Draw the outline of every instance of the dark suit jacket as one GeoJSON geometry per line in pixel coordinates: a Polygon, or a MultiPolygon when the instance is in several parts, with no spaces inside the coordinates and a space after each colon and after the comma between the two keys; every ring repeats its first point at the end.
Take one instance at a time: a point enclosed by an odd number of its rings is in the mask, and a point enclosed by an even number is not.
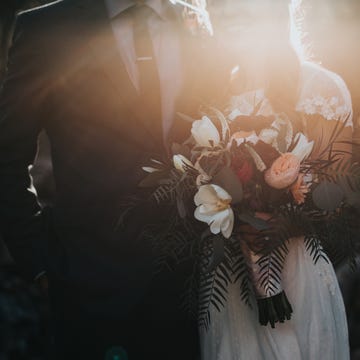
{"type": "MultiPolygon", "coordinates": [[[[130,323],[129,315],[148,304],[155,304],[148,312],[159,311],[158,318],[168,322],[171,317],[181,322],[178,342],[193,344],[193,330],[187,332],[186,327],[193,328],[177,310],[178,293],[185,278],[187,269],[179,269],[173,273],[165,274],[157,280],[152,278],[152,256],[148,245],[138,236],[157,211],[144,208],[142,212],[128,219],[125,228],[118,229],[115,225],[122,210],[123,197],[138,192],[138,184],[144,175],[141,168],[149,158],[163,156],[166,148],[138,116],[139,100],[119,55],[102,0],[65,0],[56,4],[22,14],[18,19],[14,45],[11,50],[7,76],[0,97],[0,195],[1,229],[10,250],[18,264],[30,278],[45,269],[58,285],[60,293],[68,287],[80,297],[84,296],[83,306],[90,312],[110,317],[114,314],[130,323]],[[33,193],[28,190],[30,183],[27,169],[36,155],[38,134],[44,128],[50,140],[56,190],[56,200],[53,209],[40,210],[33,193]],[[87,301],[92,293],[103,294],[101,300],[87,301]]],[[[212,78],[211,59],[198,42],[179,30],[183,39],[183,50],[186,79],[183,97],[178,101],[178,111],[193,114],[202,99],[208,101],[208,90],[220,88],[200,81],[199,70],[205,72],[207,81],[212,78]]],[[[175,121],[171,137],[181,139],[189,128],[175,121]]],[[[161,331],[164,337],[176,337],[164,324],[161,331]]]]}

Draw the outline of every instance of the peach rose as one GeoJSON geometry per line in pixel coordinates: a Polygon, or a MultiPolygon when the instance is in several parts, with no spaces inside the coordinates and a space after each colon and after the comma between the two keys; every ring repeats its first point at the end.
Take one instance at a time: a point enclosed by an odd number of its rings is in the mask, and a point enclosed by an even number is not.
{"type": "Polygon", "coordinates": [[[306,195],[309,191],[309,186],[305,183],[304,178],[304,174],[299,174],[299,175],[295,183],[291,186],[290,190],[294,198],[295,202],[299,205],[304,204],[306,195]]]}
{"type": "Polygon", "coordinates": [[[298,176],[300,169],[300,161],[297,156],[290,153],[285,153],[275,160],[269,169],[265,173],[264,177],[267,184],[274,188],[279,189],[283,189],[289,186],[295,182],[298,176]]]}

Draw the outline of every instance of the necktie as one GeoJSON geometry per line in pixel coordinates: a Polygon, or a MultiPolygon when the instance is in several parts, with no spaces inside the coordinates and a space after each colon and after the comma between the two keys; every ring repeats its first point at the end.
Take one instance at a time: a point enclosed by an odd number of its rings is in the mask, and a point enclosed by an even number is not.
{"type": "Polygon", "coordinates": [[[152,40],[148,28],[148,20],[150,16],[156,16],[151,8],[145,5],[139,5],[134,8],[133,14],[134,32],[134,41],[139,77],[139,91],[141,114],[145,125],[157,139],[160,139],[162,132],[161,105],[161,98],[159,78],[158,73],[158,69],[155,58],[152,40]]]}

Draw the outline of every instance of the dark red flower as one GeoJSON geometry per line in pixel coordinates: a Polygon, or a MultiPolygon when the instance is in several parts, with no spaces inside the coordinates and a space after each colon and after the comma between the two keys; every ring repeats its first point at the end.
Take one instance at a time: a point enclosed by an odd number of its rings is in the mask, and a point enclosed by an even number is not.
{"type": "Polygon", "coordinates": [[[245,160],[244,160],[241,165],[241,166],[236,168],[235,171],[237,176],[242,183],[245,184],[247,183],[252,179],[254,171],[253,166],[249,161],[245,160]]]}

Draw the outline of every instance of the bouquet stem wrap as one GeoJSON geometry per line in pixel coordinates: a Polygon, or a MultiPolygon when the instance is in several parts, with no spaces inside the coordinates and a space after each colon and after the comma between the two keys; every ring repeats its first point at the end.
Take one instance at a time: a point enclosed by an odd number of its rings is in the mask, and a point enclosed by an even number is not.
{"type": "Polygon", "coordinates": [[[270,324],[273,329],[277,322],[283,323],[286,320],[290,320],[293,311],[285,292],[282,288],[280,281],[271,281],[271,287],[264,287],[263,284],[268,284],[268,281],[264,281],[264,277],[268,276],[272,269],[268,268],[265,272],[259,262],[263,257],[250,250],[245,241],[242,241],[242,251],[248,266],[250,276],[258,307],[258,311],[259,323],[264,326],[270,324]]]}

